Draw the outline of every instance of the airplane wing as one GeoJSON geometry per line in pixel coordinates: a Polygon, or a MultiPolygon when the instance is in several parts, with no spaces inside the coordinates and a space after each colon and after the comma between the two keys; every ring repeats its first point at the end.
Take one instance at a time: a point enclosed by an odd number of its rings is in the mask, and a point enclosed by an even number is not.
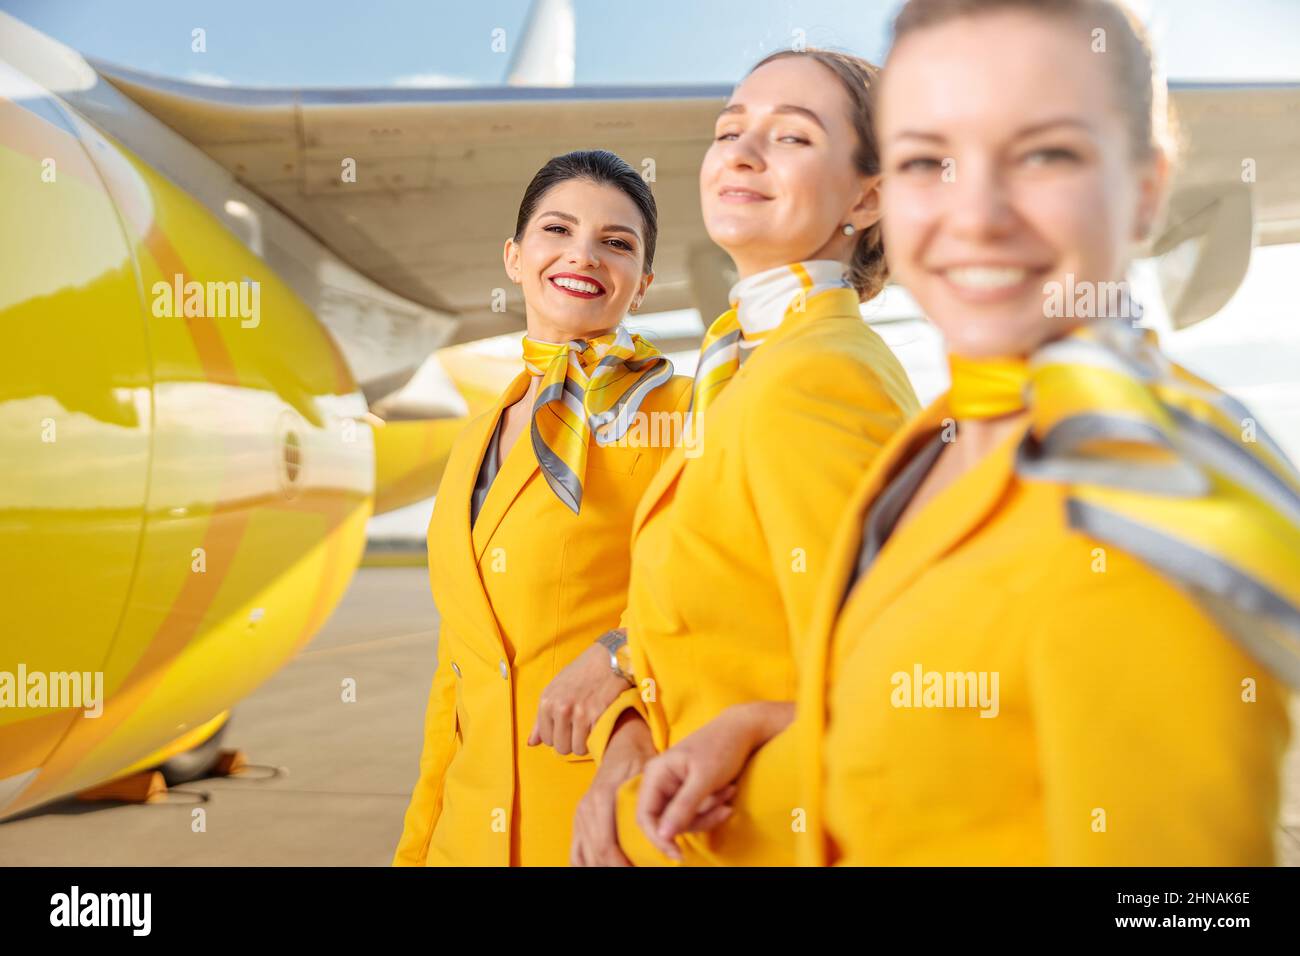
{"type": "Polygon", "coordinates": [[[1163,226],[1158,228],[1148,251],[1155,256],[1166,307],[1175,328],[1185,328],[1218,312],[1235,293],[1245,274],[1253,246],[1300,242],[1300,167],[1294,159],[1300,152],[1300,83],[1171,83],[1171,108],[1181,153],[1163,226]]]}
{"type": "Polygon", "coordinates": [[[213,158],[237,180],[289,216],[359,272],[404,298],[457,318],[456,342],[522,329],[522,302],[514,285],[506,281],[501,259],[503,242],[514,230],[518,204],[530,177],[552,156],[577,148],[605,148],[616,152],[651,180],[660,212],[661,229],[655,263],[656,279],[643,308],[646,313],[695,306],[687,263],[708,242],[698,210],[698,168],[710,141],[713,121],[730,90],[719,86],[441,89],[261,90],[203,86],[149,76],[99,62],[96,70],[135,102],[213,158]]]}
{"type": "MultiPolygon", "coordinates": [[[[709,281],[707,273],[730,269],[707,240],[698,210],[697,173],[714,118],[729,89],[715,86],[650,87],[298,90],[272,91],[202,86],[152,77],[97,62],[96,69],[125,94],[213,158],[242,183],[291,217],[358,271],[405,298],[457,317],[456,342],[522,328],[522,302],[500,269],[500,244],[513,229],[518,200],[531,174],[550,156],[574,148],[607,147],[652,176],[662,219],[655,278],[644,312],[697,307],[707,316],[723,309],[726,283],[709,281]],[[355,160],[356,182],[344,181],[343,163],[355,160]]],[[[1225,304],[1242,280],[1252,246],[1300,240],[1300,84],[1173,83],[1169,95],[1181,141],[1181,155],[1165,223],[1151,244],[1175,326],[1183,327],[1210,316],[1225,304]]]]}

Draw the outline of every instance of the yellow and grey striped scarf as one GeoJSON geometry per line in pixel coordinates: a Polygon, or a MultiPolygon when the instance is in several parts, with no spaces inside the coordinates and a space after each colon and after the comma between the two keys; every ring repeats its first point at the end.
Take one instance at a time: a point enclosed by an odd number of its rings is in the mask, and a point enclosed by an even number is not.
{"type": "Polygon", "coordinates": [[[1154,334],[1115,320],[1094,323],[1039,349],[1029,360],[953,360],[952,411],[957,418],[988,417],[1027,407],[1031,425],[1016,457],[1016,472],[1024,478],[1069,484],[1068,517],[1071,526],[1100,541],[1120,547],[1186,588],[1209,614],[1249,652],[1294,687],[1300,688],[1300,476],[1291,462],[1244,405],[1169,360],[1158,350],[1154,334]]]}
{"type": "Polygon", "coordinates": [[[735,284],[728,294],[731,308],[711,324],[704,336],[694,382],[691,409],[697,422],[702,420],[706,409],[717,397],[748,357],[782,323],[789,311],[802,312],[806,299],[827,289],[849,287],[844,277],[844,264],[831,260],[811,260],[777,267],[749,277],[735,284]]]}
{"type": "Polygon", "coordinates": [[[602,444],[618,441],[629,427],[645,396],[672,377],[673,365],[653,345],[619,325],[615,332],[590,339],[576,339],[566,343],[541,342],[525,336],[522,342],[526,369],[541,379],[531,422],[531,442],[540,467],[552,491],[576,514],[580,511],[589,442],[593,437],[602,444]]]}

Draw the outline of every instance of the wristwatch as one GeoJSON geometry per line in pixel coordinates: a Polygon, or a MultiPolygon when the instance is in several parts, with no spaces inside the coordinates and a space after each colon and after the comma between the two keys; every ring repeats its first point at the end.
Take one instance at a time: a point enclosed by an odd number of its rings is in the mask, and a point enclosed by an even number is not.
{"type": "Polygon", "coordinates": [[[613,629],[600,636],[597,640],[609,653],[611,671],[632,686],[636,683],[632,671],[630,652],[627,646],[627,636],[625,631],[621,629],[613,629]]]}

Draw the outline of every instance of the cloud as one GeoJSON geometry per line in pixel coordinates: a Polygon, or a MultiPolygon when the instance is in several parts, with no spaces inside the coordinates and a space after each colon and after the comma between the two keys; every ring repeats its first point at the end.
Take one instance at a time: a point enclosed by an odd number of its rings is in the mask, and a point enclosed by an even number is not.
{"type": "Polygon", "coordinates": [[[392,80],[392,85],[396,87],[429,88],[464,87],[473,85],[473,80],[468,77],[451,75],[431,72],[402,75],[392,80]]]}

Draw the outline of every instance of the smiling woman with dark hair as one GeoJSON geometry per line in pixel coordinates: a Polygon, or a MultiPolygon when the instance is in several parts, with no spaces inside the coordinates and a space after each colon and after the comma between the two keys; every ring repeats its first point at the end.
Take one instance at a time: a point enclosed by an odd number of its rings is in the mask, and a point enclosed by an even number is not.
{"type": "Polygon", "coordinates": [[[428,701],[421,766],[394,861],[396,865],[562,865],[568,861],[573,811],[596,771],[592,760],[525,746],[541,692],[560,668],[589,645],[593,635],[616,627],[625,603],[629,565],[628,536],[635,506],[668,449],[627,440],[637,415],[682,413],[689,400],[689,379],[673,376],[671,364],[651,345],[621,326],[625,313],[638,307],[650,284],[657,227],[655,202],[645,182],[620,158],[603,150],[556,156],[535,175],[521,203],[515,234],[504,244],[505,271],[524,291],[527,331],[523,341],[524,367],[492,409],[469,423],[451,452],[429,527],[430,582],[441,618],[437,666],[428,701]]]}

